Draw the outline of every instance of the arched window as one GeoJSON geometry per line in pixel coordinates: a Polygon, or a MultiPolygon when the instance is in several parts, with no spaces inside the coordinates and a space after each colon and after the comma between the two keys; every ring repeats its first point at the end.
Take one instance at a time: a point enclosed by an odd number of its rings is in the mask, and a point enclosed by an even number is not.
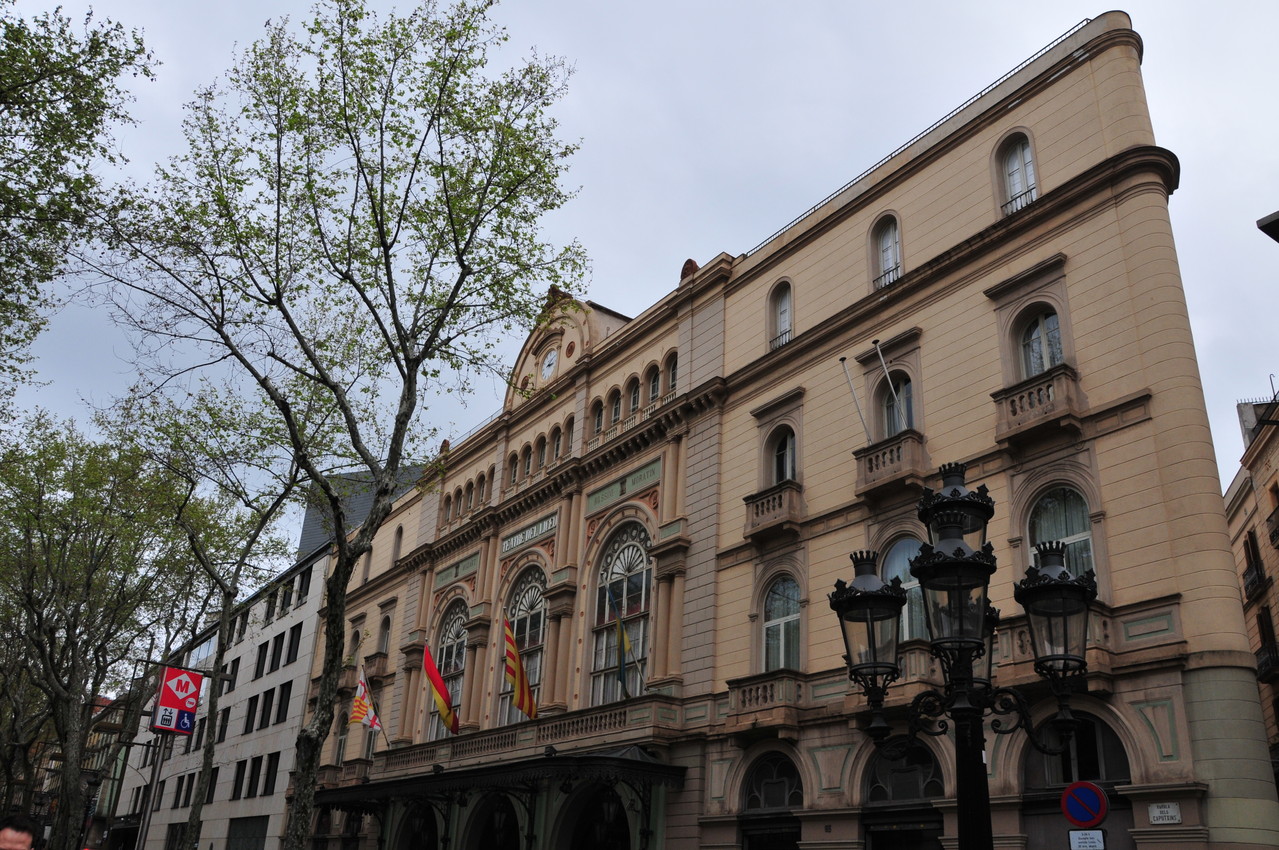
{"type": "Polygon", "coordinates": [[[564,428],[564,435],[563,439],[564,453],[566,456],[572,453],[573,447],[574,421],[573,417],[569,417],[566,421],[564,428]]]}
{"type": "Polygon", "coordinates": [[[557,426],[551,431],[551,455],[552,459],[560,459],[563,447],[562,442],[562,430],[557,426]]]}
{"type": "MultiPolygon", "coordinates": [[[[1028,747],[1024,773],[1025,788],[1050,788],[1084,780],[1096,782],[1120,784],[1131,781],[1130,766],[1123,743],[1115,732],[1103,721],[1090,714],[1075,710],[1077,725],[1064,752],[1059,755],[1048,756],[1028,747]]],[[[1060,747],[1060,738],[1049,723],[1046,728],[1040,729],[1050,747],[1060,747]]]]}
{"type": "Polygon", "coordinates": [[[891,582],[893,578],[899,578],[907,592],[907,603],[902,615],[900,640],[927,639],[922,590],[918,581],[910,572],[910,560],[919,554],[922,541],[912,536],[900,537],[890,545],[883,556],[881,574],[884,581],[891,582]]]}
{"type": "Polygon", "coordinates": [[[1020,342],[1022,355],[1023,376],[1029,378],[1039,374],[1063,362],[1063,355],[1059,319],[1055,312],[1049,310],[1035,316],[1026,326],[1022,333],[1020,342]]]}
{"type": "Polygon", "coordinates": [[[770,350],[775,349],[789,342],[791,338],[792,325],[791,308],[791,288],[789,283],[781,282],[774,290],[771,297],[770,322],[770,350]]]}
{"type": "Polygon", "coordinates": [[[344,763],[346,746],[349,727],[349,716],[344,712],[337,716],[337,728],[335,732],[334,764],[339,766],[344,763]]]}
{"type": "Polygon", "coordinates": [[[509,483],[512,485],[516,484],[518,477],[518,458],[517,454],[513,453],[508,457],[509,475],[509,483]]]}
{"type": "Polygon", "coordinates": [[[944,793],[942,773],[935,757],[927,747],[921,745],[910,748],[903,759],[890,759],[874,754],[867,770],[866,801],[872,803],[903,802],[941,797],[944,793]]]}
{"type": "Polygon", "coordinates": [[[1001,165],[1004,182],[1005,201],[1001,208],[1005,215],[1013,213],[1032,203],[1037,197],[1035,173],[1029,140],[1023,135],[1017,135],[1008,141],[1003,150],[1001,158],[1001,165]]]}
{"type": "MultiPolygon", "coordinates": [[[[467,633],[465,626],[468,610],[464,602],[458,600],[450,605],[443,619],[438,640],[432,650],[432,654],[450,697],[454,713],[460,718],[463,707],[461,701],[463,687],[467,633]]],[[[431,741],[445,737],[446,728],[440,719],[434,700],[429,700],[430,715],[428,737],[431,741]]]]}
{"type": "Polygon", "coordinates": [[[804,807],[804,792],[802,779],[792,760],[782,753],[773,752],[762,756],[750,769],[743,783],[743,809],[747,811],[765,809],[799,809],[804,807]]]}
{"type": "MultiPolygon", "coordinates": [[[[541,569],[529,569],[520,577],[509,598],[506,617],[510,620],[521,662],[534,697],[535,702],[539,701],[545,627],[544,574],[541,569]]],[[[512,686],[503,675],[499,700],[498,722],[503,725],[527,719],[524,713],[512,704],[512,686]]]]}
{"type": "Polygon", "coordinates": [[[676,391],[678,378],[678,354],[672,354],[667,362],[666,368],[667,378],[667,393],[673,393],[676,391]]]}
{"type": "Polygon", "coordinates": [[[398,562],[402,554],[402,549],[404,533],[402,525],[397,525],[393,542],[392,557],[392,567],[398,562]]]}
{"type": "Polygon", "coordinates": [[[604,427],[604,407],[602,402],[597,400],[594,405],[592,410],[593,424],[593,431],[595,435],[601,434],[604,427]]]}
{"type": "Polygon", "coordinates": [[[628,398],[628,407],[627,412],[632,415],[638,413],[641,407],[641,390],[639,380],[633,378],[628,384],[627,392],[628,398]]]}
{"type": "Polygon", "coordinates": [[[890,381],[883,385],[881,403],[883,414],[883,427],[885,439],[892,437],[903,431],[914,428],[913,395],[912,382],[906,374],[898,372],[892,374],[890,381]]]}
{"type": "Polygon", "coordinates": [[[615,389],[609,394],[609,425],[617,425],[621,418],[622,404],[621,393],[615,389]]]}
{"type": "Polygon", "coordinates": [[[392,628],[392,624],[390,616],[386,616],[382,619],[379,631],[378,651],[382,653],[389,653],[391,640],[392,628]]]}
{"type": "Polygon", "coordinates": [[[797,458],[795,434],[792,429],[786,426],[781,426],[770,436],[769,453],[771,462],[770,485],[775,485],[787,481],[795,480],[797,475],[797,458]]]}
{"type": "Polygon", "coordinates": [[[661,373],[656,367],[652,367],[649,372],[647,377],[648,389],[648,400],[650,404],[654,404],[660,401],[660,381],[661,373]]]}
{"type": "Polygon", "coordinates": [[[544,437],[539,436],[536,445],[536,469],[545,469],[547,457],[546,458],[547,446],[546,441],[544,437]]]}
{"type": "Polygon", "coordinates": [[[475,496],[474,483],[469,481],[466,486],[465,491],[465,509],[468,513],[472,511],[474,507],[474,500],[475,496]]]}
{"type": "Polygon", "coordinates": [[[1029,540],[1032,547],[1040,542],[1059,541],[1065,544],[1065,566],[1072,575],[1079,576],[1085,572],[1094,569],[1091,542],[1091,523],[1087,501],[1076,489],[1062,486],[1051,489],[1038,498],[1030,513],[1029,524],[1029,540]]]}
{"type": "Polygon", "coordinates": [[[349,656],[351,665],[357,663],[358,653],[362,638],[362,634],[360,628],[353,628],[349,641],[350,651],[349,656]]]}
{"type": "Polygon", "coordinates": [[[646,677],[645,665],[649,639],[648,616],[652,566],[648,551],[650,539],[646,530],[638,523],[630,523],[615,532],[603,549],[598,577],[597,601],[594,621],[591,705],[597,705],[640,694],[646,677]]]}
{"type": "Polygon", "coordinates": [[[522,475],[526,478],[530,476],[532,471],[532,448],[526,445],[522,451],[522,475]]]}
{"type": "Polygon", "coordinates": [[[445,495],[443,503],[443,516],[445,522],[449,522],[452,518],[453,503],[451,496],[445,495]]]}
{"type": "Polygon", "coordinates": [[[891,216],[885,216],[875,226],[872,236],[872,245],[874,252],[875,268],[874,289],[881,289],[891,285],[901,276],[900,240],[897,220],[891,216]]]}
{"type": "Polygon", "coordinates": [[[800,669],[800,589],[796,581],[790,576],[783,576],[772,582],[765,596],[763,609],[764,631],[764,668],[766,672],[784,668],[795,670],[800,669]]]}

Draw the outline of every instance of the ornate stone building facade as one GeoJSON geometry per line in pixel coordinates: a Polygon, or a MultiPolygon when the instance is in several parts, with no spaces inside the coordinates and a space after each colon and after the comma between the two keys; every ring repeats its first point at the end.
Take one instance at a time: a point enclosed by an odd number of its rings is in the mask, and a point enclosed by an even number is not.
{"type": "MultiPolygon", "coordinates": [[[[908,562],[924,536],[914,506],[942,463],[962,460],[998,502],[991,533],[1000,564],[990,593],[1006,616],[998,637],[997,682],[1023,687],[1039,723],[1056,707],[1034,672],[1012,589],[1040,540],[1063,539],[1072,570],[1095,569],[1099,582],[1086,689],[1072,701],[1084,723],[1065,756],[1039,756],[1021,735],[987,737],[995,842],[1002,847],[1069,846],[1057,799],[1068,781],[1091,778],[1111,792],[1107,848],[1255,848],[1279,845],[1279,812],[1167,209],[1178,180],[1177,158],[1155,144],[1139,74],[1142,45],[1125,14],[1114,11],[1076,28],[751,251],[686,264],[677,287],[636,318],[554,296],[559,309],[524,345],[504,407],[492,420],[446,450],[445,471],[399,502],[350,588],[351,694],[357,661],[367,670],[388,736],[337,721],[322,771],[315,848],[908,848],[949,846],[956,833],[950,742],[939,737],[905,763],[883,761],[862,729],[868,713],[847,680],[838,625],[824,598],[858,549],[879,549],[884,571],[910,582],[908,562]],[[534,721],[515,709],[503,670],[505,621],[510,621],[539,709],[534,721]],[[425,650],[435,659],[461,720],[456,736],[442,724],[421,670],[425,650]]],[[[905,704],[940,678],[923,636],[916,588],[901,635],[904,676],[888,696],[889,720],[903,729],[905,704]]]]}

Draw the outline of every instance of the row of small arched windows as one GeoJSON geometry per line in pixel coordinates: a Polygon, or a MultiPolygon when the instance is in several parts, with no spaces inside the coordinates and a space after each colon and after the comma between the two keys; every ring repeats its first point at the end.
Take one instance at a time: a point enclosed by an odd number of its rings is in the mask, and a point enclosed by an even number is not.
{"type": "Polygon", "coordinates": [[[672,352],[661,369],[655,364],[649,366],[642,380],[637,376],[630,378],[623,388],[615,387],[602,398],[595,399],[590,408],[591,435],[599,435],[607,428],[615,427],[626,418],[635,416],[645,410],[654,408],[660,404],[663,398],[675,392],[678,380],[678,355],[672,352]]]}

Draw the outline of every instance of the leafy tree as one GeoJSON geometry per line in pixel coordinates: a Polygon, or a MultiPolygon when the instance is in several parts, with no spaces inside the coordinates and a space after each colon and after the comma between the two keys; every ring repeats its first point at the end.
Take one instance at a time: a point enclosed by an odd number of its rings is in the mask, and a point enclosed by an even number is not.
{"type": "Polygon", "coordinates": [[[112,125],[128,121],[120,79],[127,74],[150,76],[150,58],[139,35],[109,21],[95,22],[90,15],[78,29],[57,10],[25,20],[13,14],[13,0],[0,0],[0,374],[6,395],[23,375],[29,345],[44,323],[39,309],[50,299],[41,288],[58,274],[70,243],[89,227],[100,204],[99,180],[93,166],[117,162],[109,131],[112,125]]]}
{"type": "Polygon", "coordinates": [[[355,0],[323,2],[299,35],[285,22],[268,23],[264,38],[241,54],[224,87],[199,91],[185,124],[188,149],[122,203],[109,248],[91,261],[116,284],[111,293],[120,317],[141,332],[139,359],[156,391],[181,400],[189,375],[207,369],[244,381],[243,395],[263,395],[332,530],[350,528],[345,485],[355,474],[371,488],[371,505],[358,531],[336,534],[333,567],[326,581],[325,637],[316,711],[299,736],[286,848],[300,850],[307,844],[321,748],[331,726],[344,645],[347,582],[392,504],[404,468],[427,457],[434,430],[413,422],[431,394],[464,390],[478,370],[496,369],[495,343],[537,322],[548,287],[570,288],[586,262],[578,246],[552,247],[540,237],[539,221],[570,199],[559,180],[575,145],[558,140],[550,110],[564,93],[569,71],[561,60],[532,56],[494,72],[489,56],[507,37],[486,19],[490,3],[465,0],[446,10],[427,3],[404,16],[376,17],[355,0]]]}
{"type": "MultiPolygon", "coordinates": [[[[85,801],[79,778],[97,697],[126,683],[134,659],[160,652],[188,635],[205,614],[209,594],[192,568],[185,538],[173,520],[180,504],[191,499],[188,488],[136,449],[87,440],[72,427],[38,415],[25,423],[21,440],[4,447],[0,459],[0,609],[8,614],[6,637],[20,645],[30,684],[42,694],[55,742],[61,752],[62,774],[51,846],[58,850],[75,848],[85,801]]],[[[136,729],[136,711],[125,715],[136,729]]]]}

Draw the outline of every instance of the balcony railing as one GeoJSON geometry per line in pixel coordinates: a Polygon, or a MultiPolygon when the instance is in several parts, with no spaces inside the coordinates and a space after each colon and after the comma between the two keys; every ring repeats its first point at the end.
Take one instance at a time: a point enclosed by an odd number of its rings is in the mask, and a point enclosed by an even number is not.
{"type": "Polygon", "coordinates": [[[864,496],[880,491],[912,484],[921,484],[928,473],[928,465],[923,443],[924,439],[920,432],[908,429],[886,439],[854,452],[857,465],[857,493],[864,496]]]}
{"type": "Polygon", "coordinates": [[[886,288],[898,280],[901,275],[900,264],[895,264],[876,277],[873,282],[873,286],[875,290],[886,288]]]}
{"type": "Polygon", "coordinates": [[[386,652],[380,651],[364,657],[365,671],[369,678],[380,678],[386,676],[390,668],[388,656],[386,652]]]}
{"type": "Polygon", "coordinates": [[[1243,571],[1243,586],[1245,597],[1250,600],[1259,594],[1265,587],[1267,578],[1264,571],[1254,565],[1250,565],[1243,571]]]}
{"type": "Polygon", "coordinates": [[[755,494],[745,497],[746,513],[744,536],[758,544],[781,536],[797,536],[805,514],[801,486],[797,481],[788,480],[755,494]]]}
{"type": "Polygon", "coordinates": [[[1008,201],[1001,205],[1001,210],[1004,215],[1009,215],[1022,209],[1029,205],[1037,199],[1037,189],[1033,184],[1030,188],[1014,196],[1008,201]]]}
{"type": "Polygon", "coordinates": [[[789,328],[782,331],[772,338],[769,343],[769,350],[771,351],[781,347],[790,342],[791,338],[791,331],[789,328]]]}
{"type": "Polygon", "coordinates": [[[1263,682],[1272,682],[1279,678],[1279,646],[1272,642],[1264,644],[1255,651],[1257,666],[1257,678],[1263,682]]]}
{"type": "Polygon", "coordinates": [[[1266,519],[1269,540],[1274,547],[1279,548],[1279,507],[1277,507],[1266,519]]]}
{"type": "Polygon", "coordinates": [[[992,394],[997,407],[996,439],[1003,444],[1025,439],[1044,430],[1067,428],[1077,432],[1080,428],[1081,407],[1077,373],[1068,364],[1059,364],[1040,374],[992,394]]]}
{"type": "Polygon", "coordinates": [[[800,711],[805,707],[806,678],[796,671],[784,669],[728,681],[729,695],[729,712],[726,721],[726,731],[732,733],[777,734],[788,737],[787,730],[797,729],[800,711]]]}
{"type": "Polygon", "coordinates": [[[667,404],[675,398],[675,393],[671,392],[634,412],[600,433],[587,439],[586,448],[588,452],[593,450],[638,426],[650,418],[659,409],[667,404]]]}

